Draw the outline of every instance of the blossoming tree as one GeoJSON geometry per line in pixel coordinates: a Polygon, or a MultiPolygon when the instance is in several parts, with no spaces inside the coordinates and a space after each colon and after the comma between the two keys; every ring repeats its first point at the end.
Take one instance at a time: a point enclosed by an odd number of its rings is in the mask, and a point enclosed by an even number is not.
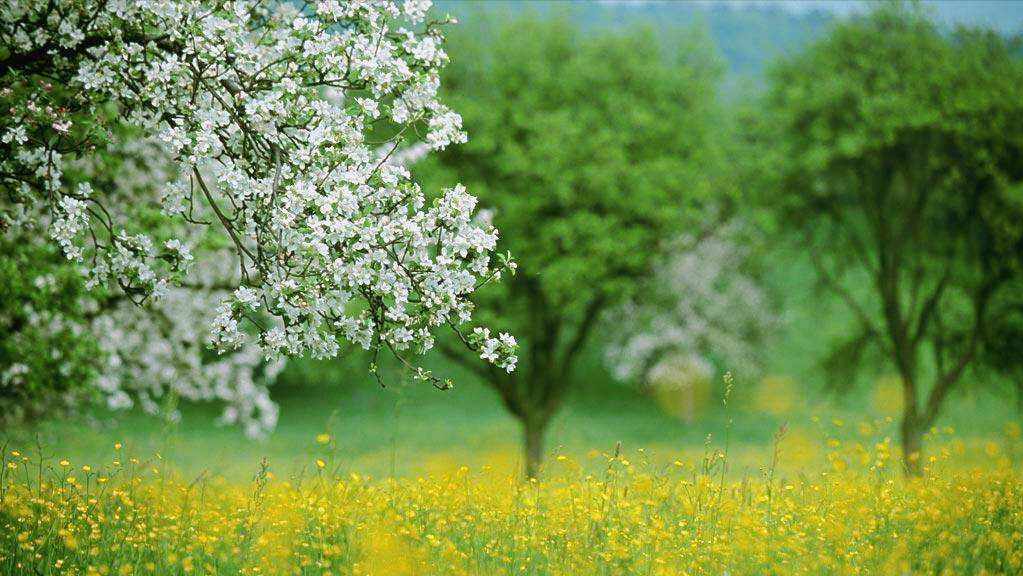
{"type": "Polygon", "coordinates": [[[515,265],[507,255],[494,258],[497,230],[472,221],[476,200],[460,185],[429,195],[392,156],[414,140],[434,151],[466,140],[459,115],[438,100],[439,72],[448,60],[442,46],[445,21],[427,20],[428,1],[266,2],[251,0],[25,0],[0,7],[0,95],[6,113],[0,121],[0,224],[13,259],[20,253],[32,288],[63,295],[62,305],[36,311],[25,294],[44,302],[25,282],[8,282],[21,301],[4,303],[8,333],[34,336],[5,340],[0,371],[5,398],[17,398],[76,368],[58,360],[51,374],[33,373],[31,342],[50,341],[57,356],[67,356],[72,333],[94,349],[81,375],[114,406],[127,406],[135,398],[147,406],[168,390],[191,397],[227,399],[226,420],[242,420],[253,435],[274,424],[275,411],[266,394],[267,360],[305,353],[318,358],[336,357],[349,344],[389,352],[414,369],[418,377],[443,389],[451,383],[413,364],[408,355],[430,350],[438,327],[452,328],[464,344],[502,371],[515,369],[515,339],[481,327],[462,333],[474,310],[468,297],[515,265]],[[223,355],[211,361],[202,354],[207,342],[223,355]]]}
{"type": "Polygon", "coordinates": [[[684,379],[686,370],[680,369],[679,358],[690,359],[711,369],[710,359],[721,371],[730,370],[750,379],[762,369],[757,352],[779,321],[769,294],[762,284],[753,258],[757,235],[756,230],[738,216],[720,223],[721,218],[711,210],[712,215],[698,234],[686,234],[670,242],[667,252],[639,297],[633,296],[608,315],[616,329],[610,335],[604,354],[618,379],[640,381],[646,387],[666,380],[657,376],[667,372],[684,379]]]}

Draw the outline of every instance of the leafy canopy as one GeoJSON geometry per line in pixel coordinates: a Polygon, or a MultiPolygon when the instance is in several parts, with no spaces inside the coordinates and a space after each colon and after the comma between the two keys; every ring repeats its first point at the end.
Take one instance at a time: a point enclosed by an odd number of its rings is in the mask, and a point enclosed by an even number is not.
{"type": "Polygon", "coordinates": [[[441,153],[435,162],[426,164],[422,173],[437,179],[456,173],[469,184],[505,232],[499,246],[514,252],[525,272],[480,296],[498,304],[481,313],[499,311],[502,325],[529,324],[532,313],[513,309],[516,303],[528,302],[572,325],[593,301],[615,301],[635,289],[635,279],[646,275],[662,240],[684,223],[684,210],[707,193],[697,172],[701,145],[707,136],[710,100],[716,68],[697,54],[675,64],[666,61],[650,34],[638,32],[622,35],[584,36],[562,21],[542,22],[524,19],[487,33],[488,46],[464,34],[451,39],[453,54],[473,52],[478,57],[457,59],[444,75],[449,101],[461,110],[466,128],[474,136],[468,145],[441,153]]]}
{"type": "MultiPolygon", "coordinates": [[[[521,264],[519,274],[475,294],[480,318],[521,338],[520,368],[515,374],[476,370],[497,389],[509,410],[526,424],[528,474],[534,473],[543,429],[570,386],[572,366],[604,311],[636,292],[639,280],[648,276],[665,240],[680,233],[708,189],[698,170],[710,125],[711,96],[717,68],[699,51],[688,52],[676,62],[665,58],[652,35],[640,31],[621,35],[584,36],[559,19],[539,21],[526,18],[474,36],[463,34],[451,40],[451,53],[458,55],[444,76],[449,101],[461,110],[466,128],[473,137],[466,146],[445,151],[423,165],[419,173],[432,186],[445,184],[456,174],[479,195],[481,206],[504,231],[497,249],[512,251],[521,264]]],[[[457,350],[448,347],[449,356],[463,358],[457,350]]]]}

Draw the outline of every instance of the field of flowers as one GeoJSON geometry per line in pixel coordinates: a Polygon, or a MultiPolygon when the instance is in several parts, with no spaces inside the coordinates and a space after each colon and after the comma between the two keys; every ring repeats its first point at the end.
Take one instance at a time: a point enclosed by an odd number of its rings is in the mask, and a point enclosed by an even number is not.
{"type": "Polygon", "coordinates": [[[319,575],[466,574],[1019,574],[1023,568],[1023,483],[1018,426],[1009,425],[1003,443],[989,445],[986,467],[956,467],[957,440],[936,433],[923,478],[906,480],[899,471],[897,450],[889,439],[828,442],[828,469],[785,477],[770,460],[756,473],[730,471],[726,448],[709,446],[701,462],[657,462],[644,450],[595,453],[588,463],[553,457],[541,480],[521,481],[506,475],[464,467],[431,477],[373,480],[334,467],[329,434],[319,434],[307,473],[278,478],[265,461],[248,486],[205,475],[192,479],[177,479],[172,466],[158,454],[141,460],[117,442],[108,462],[74,463],[43,447],[28,451],[6,448],[0,486],[0,574],[315,574],[319,575]]]}

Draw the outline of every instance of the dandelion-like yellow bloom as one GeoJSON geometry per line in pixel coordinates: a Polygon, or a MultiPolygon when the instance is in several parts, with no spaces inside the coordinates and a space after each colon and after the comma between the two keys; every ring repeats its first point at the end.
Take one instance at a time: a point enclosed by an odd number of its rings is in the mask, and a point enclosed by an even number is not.
{"type": "Polygon", "coordinates": [[[430,477],[374,480],[352,473],[334,476],[321,456],[313,459],[319,472],[312,481],[284,480],[264,469],[249,486],[218,479],[179,480],[168,470],[155,477],[147,466],[97,466],[95,483],[68,475],[62,458],[49,477],[7,471],[12,463],[21,470],[21,455],[11,455],[0,471],[0,574],[148,575],[152,574],[337,575],[442,574],[446,575],[725,574],[736,576],[771,574],[887,575],[892,574],[1023,574],[1023,477],[1011,456],[1019,453],[1019,445],[1003,445],[982,470],[958,466],[952,440],[932,446],[923,457],[926,476],[906,481],[897,468],[902,456],[890,438],[863,438],[863,429],[852,427],[848,441],[822,442],[823,468],[794,475],[766,469],[761,473],[729,475],[720,466],[728,456],[713,449],[704,468],[678,459],[656,463],[648,452],[617,451],[600,457],[597,471],[562,455],[555,457],[541,479],[528,482],[459,466],[430,477]]]}

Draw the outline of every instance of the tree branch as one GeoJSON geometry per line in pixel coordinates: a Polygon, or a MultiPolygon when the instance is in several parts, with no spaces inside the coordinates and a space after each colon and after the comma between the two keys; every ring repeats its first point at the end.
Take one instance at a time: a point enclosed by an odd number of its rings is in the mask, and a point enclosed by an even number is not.
{"type": "Polygon", "coordinates": [[[463,352],[452,347],[441,341],[437,341],[434,346],[446,357],[474,373],[486,381],[490,381],[493,375],[491,371],[487,369],[487,365],[476,359],[467,358],[463,352]]]}
{"type": "Polygon", "coordinates": [[[983,329],[987,306],[995,289],[1002,281],[998,279],[990,282],[981,288],[975,300],[974,307],[974,321],[968,345],[955,364],[949,371],[939,375],[934,386],[928,397],[924,412],[921,416],[921,422],[926,426],[931,426],[944,400],[952,386],[959,380],[966,368],[974,358],[983,329]]]}
{"type": "Polygon", "coordinates": [[[936,312],[937,306],[950,279],[951,273],[950,266],[947,266],[943,275],[936,288],[924,303],[921,309],[916,328],[911,338],[912,346],[915,347],[920,343],[927,329],[928,325],[936,312]]]}
{"type": "Polygon", "coordinates": [[[244,247],[230,221],[222,212],[209,191],[197,168],[193,166],[193,172],[208,202],[214,211],[224,228],[229,234],[235,245],[238,256],[242,274],[246,281],[251,281],[245,264],[245,257],[246,255],[256,263],[256,260],[248,249],[244,247]]]}
{"type": "Polygon", "coordinates": [[[584,313],[582,321],[577,328],[572,338],[567,345],[559,363],[560,367],[560,377],[563,379],[568,377],[572,363],[575,357],[584,345],[606,302],[606,297],[602,294],[593,299],[587,307],[584,313]]]}
{"type": "Polygon", "coordinates": [[[880,337],[881,333],[870,319],[869,315],[866,312],[845,288],[835,279],[829,273],[809,240],[808,238],[806,243],[810,252],[811,259],[817,272],[818,276],[823,284],[839,296],[854,313],[862,324],[865,330],[874,337],[880,337]]]}

